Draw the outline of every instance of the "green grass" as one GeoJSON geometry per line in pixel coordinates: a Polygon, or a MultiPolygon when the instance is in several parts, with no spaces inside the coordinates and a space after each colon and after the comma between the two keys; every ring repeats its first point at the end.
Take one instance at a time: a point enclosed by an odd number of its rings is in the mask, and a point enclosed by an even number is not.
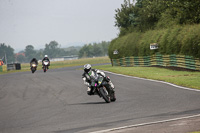
{"type": "Polygon", "coordinates": [[[200,72],[196,72],[180,71],[176,71],[163,68],[151,67],[120,67],[116,66],[112,67],[111,65],[105,65],[103,66],[95,66],[96,69],[99,69],[108,71],[116,73],[123,74],[131,76],[139,77],[144,78],[158,80],[172,83],[178,85],[191,88],[200,89],[200,72]]]}
{"type": "Polygon", "coordinates": [[[58,62],[52,62],[50,67],[53,69],[56,68],[66,67],[75,66],[81,66],[88,63],[91,64],[107,63],[110,63],[110,59],[107,57],[98,57],[94,58],[86,58],[75,60],[60,61],[58,62]]]}
{"type": "MultiPolygon", "coordinates": [[[[97,57],[95,58],[86,58],[74,60],[59,61],[57,62],[51,62],[51,64],[49,68],[52,69],[67,67],[76,66],[83,66],[83,65],[88,63],[91,64],[107,63],[110,63],[110,59],[107,57],[97,57]]],[[[0,74],[6,74],[10,73],[19,72],[30,71],[30,64],[28,63],[25,63],[21,64],[21,70],[13,70],[7,71],[6,65],[3,66],[3,72],[0,72],[0,74]]],[[[37,68],[37,70],[41,70],[42,69],[42,65],[41,62],[40,62],[37,68]]]]}

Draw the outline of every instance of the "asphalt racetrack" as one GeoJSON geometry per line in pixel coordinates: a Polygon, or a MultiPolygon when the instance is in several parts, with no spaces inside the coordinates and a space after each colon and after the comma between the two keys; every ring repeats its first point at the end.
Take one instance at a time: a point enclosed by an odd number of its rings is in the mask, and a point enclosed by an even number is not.
{"type": "Polygon", "coordinates": [[[83,83],[81,76],[83,71],[78,69],[81,67],[71,67],[51,70],[49,70],[45,73],[42,71],[37,71],[33,74],[31,72],[22,72],[3,75],[0,75],[0,133],[72,133],[76,132],[81,133],[85,133],[98,131],[142,123],[149,123],[159,121],[196,115],[200,113],[200,91],[189,90],[176,87],[163,83],[128,77],[107,73],[106,73],[111,79],[115,86],[117,101],[108,104],[102,99],[97,96],[88,96],[86,92],[87,88],[83,83]]]}

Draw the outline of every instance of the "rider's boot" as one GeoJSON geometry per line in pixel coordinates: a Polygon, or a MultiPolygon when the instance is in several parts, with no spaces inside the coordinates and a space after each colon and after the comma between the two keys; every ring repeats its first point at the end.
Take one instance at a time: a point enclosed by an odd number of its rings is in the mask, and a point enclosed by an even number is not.
{"type": "Polygon", "coordinates": [[[88,95],[92,95],[92,89],[89,87],[88,86],[87,93],[88,95]]]}

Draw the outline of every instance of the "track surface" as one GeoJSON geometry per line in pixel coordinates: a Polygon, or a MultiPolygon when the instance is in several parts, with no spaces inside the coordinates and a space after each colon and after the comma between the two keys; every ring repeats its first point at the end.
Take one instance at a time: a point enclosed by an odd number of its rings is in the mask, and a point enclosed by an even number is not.
{"type": "Polygon", "coordinates": [[[50,70],[48,70],[46,74],[41,71],[37,71],[33,74],[30,72],[23,72],[4,75],[0,75],[0,133],[69,133],[78,132],[80,133],[91,132],[130,125],[152,122],[200,114],[200,92],[196,91],[186,90],[174,87],[166,84],[150,81],[126,77],[114,75],[109,73],[106,73],[112,80],[116,88],[116,93],[117,101],[113,103],[108,104],[102,99],[97,96],[88,96],[86,92],[87,88],[83,84],[81,76],[83,71],[77,69],[78,67],[68,67],[70,68],[65,68],[50,70]]]}

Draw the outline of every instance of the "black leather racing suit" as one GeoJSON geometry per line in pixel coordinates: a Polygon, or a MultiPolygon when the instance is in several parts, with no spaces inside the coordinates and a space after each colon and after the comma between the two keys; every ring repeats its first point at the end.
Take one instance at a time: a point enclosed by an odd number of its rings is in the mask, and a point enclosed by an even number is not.
{"type": "Polygon", "coordinates": [[[36,58],[33,58],[30,63],[30,68],[34,62],[37,66],[38,64],[38,62],[36,58]]]}

